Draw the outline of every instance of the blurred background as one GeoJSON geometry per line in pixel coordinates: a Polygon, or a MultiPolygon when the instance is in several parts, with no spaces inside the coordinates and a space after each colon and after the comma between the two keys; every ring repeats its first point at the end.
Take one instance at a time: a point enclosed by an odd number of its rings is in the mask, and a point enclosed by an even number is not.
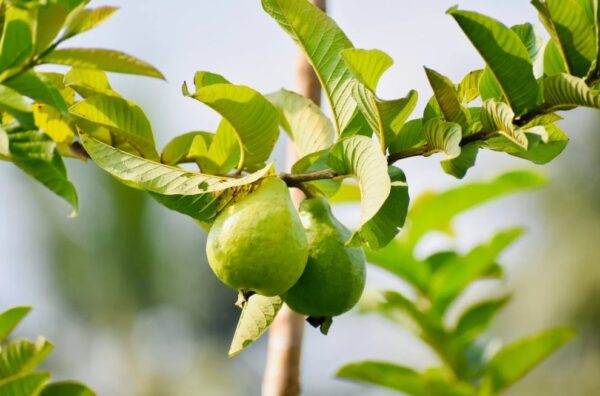
{"type": "MultiPolygon", "coordinates": [[[[81,214],[69,220],[67,205],[9,164],[0,164],[0,219],[0,309],[29,303],[35,310],[19,329],[18,335],[32,337],[43,334],[57,345],[48,363],[58,378],[75,378],[87,382],[102,395],[120,396],[199,395],[258,395],[264,365],[266,337],[232,360],[226,354],[237,318],[235,293],[219,283],[207,266],[204,250],[206,233],[188,218],[160,206],[143,194],[120,185],[93,165],[72,161],[67,166],[80,195],[81,214]]],[[[500,337],[508,341],[552,325],[573,325],[580,335],[510,391],[508,395],[593,395],[600,387],[600,135],[600,113],[589,110],[570,111],[562,125],[573,139],[561,157],[540,171],[548,174],[551,182],[544,189],[509,197],[470,212],[456,223],[457,245],[465,249],[505,226],[524,225],[529,231],[503,258],[509,278],[502,284],[486,284],[481,287],[514,291],[514,298],[495,324],[490,337],[500,337]]],[[[180,95],[181,82],[192,79],[196,70],[215,71],[236,83],[250,85],[265,93],[294,86],[296,49],[289,37],[262,11],[259,0],[183,1],[172,2],[153,0],[92,1],[91,6],[116,5],[122,8],[107,24],[71,41],[70,46],[104,47],[126,51],[152,63],[166,75],[168,82],[113,74],[112,85],[125,96],[139,103],[151,119],[159,148],[175,135],[192,130],[214,130],[219,118],[200,103],[180,95]]],[[[431,94],[422,66],[426,65],[459,81],[466,72],[481,67],[482,61],[445,10],[458,0],[329,0],[329,12],[359,48],[382,48],[397,62],[384,76],[379,94],[384,98],[401,97],[412,87],[420,91],[420,111],[431,94]]],[[[350,361],[371,358],[386,359],[425,368],[435,363],[435,357],[406,332],[379,317],[350,314],[336,320],[328,338],[307,327],[302,370],[305,395],[392,395],[386,391],[334,380],[335,368],[350,361]]],[[[428,189],[440,190],[460,183],[442,172],[436,160],[419,158],[402,161],[413,197],[428,189]]],[[[459,6],[492,15],[509,25],[529,21],[539,25],[533,7],[526,1],[459,0],[459,6]]],[[[464,181],[488,179],[508,169],[531,167],[527,162],[484,150],[464,181]]],[[[367,288],[373,290],[396,286],[396,280],[371,266],[367,288]]],[[[336,208],[341,219],[350,226],[357,223],[356,207],[336,208]]],[[[283,164],[283,145],[273,155],[277,164],[283,164]]],[[[423,250],[448,242],[433,240],[423,250]]]]}

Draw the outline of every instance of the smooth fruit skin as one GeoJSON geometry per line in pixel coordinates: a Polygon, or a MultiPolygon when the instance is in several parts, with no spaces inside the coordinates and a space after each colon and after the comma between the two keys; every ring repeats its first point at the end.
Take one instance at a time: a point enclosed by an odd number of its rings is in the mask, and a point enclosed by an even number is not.
{"type": "Polygon", "coordinates": [[[235,203],[230,205],[217,217],[209,232],[206,249],[209,265],[222,282],[235,289],[247,289],[265,296],[281,295],[295,284],[303,272],[307,259],[307,240],[298,214],[291,200],[286,184],[279,178],[271,177],[264,180],[257,190],[235,203]]]}
{"type": "Polygon", "coordinates": [[[284,300],[292,310],[305,315],[315,317],[331,317],[339,315],[351,309],[358,301],[364,289],[366,277],[366,269],[364,253],[361,248],[347,248],[344,243],[350,238],[351,232],[334,217],[326,200],[322,198],[313,198],[302,201],[300,208],[300,217],[304,226],[308,240],[309,248],[309,255],[306,268],[299,281],[284,295],[284,300]]]}

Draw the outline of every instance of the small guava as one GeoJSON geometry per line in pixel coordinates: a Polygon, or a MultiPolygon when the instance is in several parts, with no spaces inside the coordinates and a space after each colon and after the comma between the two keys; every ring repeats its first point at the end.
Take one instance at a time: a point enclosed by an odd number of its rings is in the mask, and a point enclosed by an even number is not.
{"type": "Polygon", "coordinates": [[[307,235],[309,250],[308,261],[304,272],[297,283],[283,296],[285,302],[293,311],[315,318],[328,318],[339,315],[351,309],[358,301],[364,289],[366,276],[366,269],[364,253],[361,248],[348,248],[344,243],[350,238],[351,232],[333,216],[330,206],[324,198],[311,198],[303,201],[300,206],[300,216],[307,235]]]}
{"type": "Polygon", "coordinates": [[[281,295],[295,284],[303,272],[307,261],[307,239],[298,214],[291,200],[286,184],[280,178],[270,177],[263,180],[257,190],[228,206],[218,215],[208,234],[206,249],[209,265],[220,280],[234,289],[251,291],[266,296],[281,295]]]}

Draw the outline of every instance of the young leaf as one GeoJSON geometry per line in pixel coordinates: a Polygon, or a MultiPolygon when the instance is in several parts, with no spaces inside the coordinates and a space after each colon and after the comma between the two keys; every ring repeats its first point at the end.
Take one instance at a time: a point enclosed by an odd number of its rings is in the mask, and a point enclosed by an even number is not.
{"type": "Polygon", "coordinates": [[[83,384],[71,381],[62,381],[49,384],[44,388],[40,394],[40,396],[96,396],[96,393],[83,384]]]}
{"type": "Polygon", "coordinates": [[[481,78],[483,74],[483,70],[481,69],[470,72],[466,75],[461,82],[458,87],[458,95],[460,100],[463,105],[467,105],[474,100],[479,96],[479,87],[481,78]]]}
{"type": "Polygon", "coordinates": [[[28,59],[32,55],[34,48],[34,43],[33,26],[35,25],[34,12],[16,7],[7,7],[4,17],[4,26],[1,40],[0,41],[0,71],[16,66],[28,59]]]}
{"type": "Polygon", "coordinates": [[[379,80],[385,71],[392,65],[393,61],[388,55],[379,50],[368,50],[349,48],[341,52],[344,61],[356,80],[352,92],[359,108],[371,127],[376,132],[383,152],[398,134],[404,123],[415,107],[418,94],[412,89],[406,97],[395,100],[382,100],[377,97],[376,91],[379,80]]]}
{"type": "Polygon", "coordinates": [[[36,101],[50,105],[54,107],[61,112],[64,113],[68,112],[67,104],[65,100],[58,89],[43,75],[30,70],[7,80],[2,83],[11,88],[19,93],[36,101]]]}
{"type": "Polygon", "coordinates": [[[94,28],[109,18],[119,8],[115,7],[104,6],[91,9],[86,9],[82,8],[76,11],[71,15],[69,17],[62,38],[65,39],[72,37],[94,28]]]}
{"type": "Polygon", "coordinates": [[[404,224],[408,210],[409,200],[408,187],[404,173],[398,168],[391,166],[388,169],[391,182],[391,190],[389,195],[381,208],[374,217],[373,217],[362,226],[359,232],[355,233],[350,244],[357,246],[361,244],[366,244],[370,248],[375,250],[385,247],[398,233],[400,229],[404,224]]]}
{"type": "Polygon", "coordinates": [[[597,54],[595,33],[595,29],[593,24],[586,15],[586,11],[582,8],[579,2],[572,0],[546,0],[544,3],[539,0],[533,0],[532,3],[538,10],[542,21],[552,37],[559,46],[560,51],[564,58],[569,72],[573,75],[579,77],[583,77],[587,75],[592,63],[596,58],[597,54]]]}
{"type": "Polygon", "coordinates": [[[419,374],[410,368],[397,365],[392,363],[376,361],[366,361],[362,362],[348,364],[340,368],[336,374],[337,378],[343,378],[367,383],[385,387],[411,395],[418,396],[424,396],[427,394],[421,383],[419,374]]]}
{"type": "Polygon", "coordinates": [[[76,215],[78,210],[78,197],[74,186],[68,179],[66,169],[62,159],[56,150],[56,145],[46,136],[36,131],[9,133],[10,148],[10,160],[22,170],[40,182],[56,194],[64,199],[72,206],[73,210],[70,216],[72,217],[76,215]]]}
{"type": "Polygon", "coordinates": [[[462,136],[460,124],[447,122],[439,118],[435,118],[426,122],[423,128],[423,134],[427,143],[428,150],[428,154],[442,152],[446,154],[445,160],[449,160],[458,157],[461,151],[460,144],[462,136]]]}
{"type": "MultiPolygon", "coordinates": [[[[350,126],[353,119],[358,123],[360,128],[363,120],[357,119],[357,105],[352,95],[353,83],[353,76],[341,57],[341,50],[353,47],[352,43],[332,19],[316,6],[305,0],[262,0],[262,5],[264,9],[292,38],[305,52],[319,79],[324,89],[334,116],[337,133],[349,136],[345,132],[346,128],[350,126]]],[[[354,127],[354,134],[358,128],[354,127]]]]}
{"type": "Polygon", "coordinates": [[[558,108],[568,108],[576,106],[583,106],[595,108],[600,108],[600,96],[595,92],[591,90],[583,79],[562,73],[564,74],[555,75],[544,78],[543,84],[544,88],[544,98],[548,106],[558,108]]]}
{"type": "Polygon", "coordinates": [[[151,65],[132,56],[118,51],[101,49],[81,48],[67,48],[52,51],[41,60],[45,63],[65,65],[79,68],[99,70],[121,73],[147,76],[161,79],[165,79],[162,73],[151,65]]]}
{"type": "Polygon", "coordinates": [[[372,139],[362,136],[354,136],[339,141],[332,147],[328,159],[328,165],[341,175],[352,175],[357,179],[361,192],[361,203],[360,226],[356,232],[361,232],[364,225],[376,215],[384,204],[390,194],[391,188],[391,182],[388,173],[388,167],[386,159],[372,139]]]}
{"type": "Polygon", "coordinates": [[[29,373],[0,380],[0,395],[9,396],[38,395],[48,381],[49,382],[51,377],[49,373],[41,372],[36,372],[34,373],[29,373]]]}
{"type": "Polygon", "coordinates": [[[336,138],[336,132],[329,118],[324,115],[321,109],[317,106],[309,99],[294,92],[283,89],[266,97],[280,110],[282,127],[288,134],[294,143],[298,152],[300,158],[315,152],[330,148],[333,144],[336,138]]]}
{"type": "MultiPolygon", "coordinates": [[[[115,135],[131,145],[141,154],[146,158],[154,160],[158,160],[159,157],[156,151],[152,129],[149,121],[141,108],[135,104],[119,97],[100,95],[96,95],[85,99],[72,106],[69,111],[75,118],[107,128],[115,135]]],[[[82,127],[85,133],[85,127],[83,124],[82,127]]]]}
{"type": "Polygon", "coordinates": [[[234,130],[241,146],[241,152],[239,168],[244,167],[252,171],[261,168],[269,157],[273,149],[279,133],[279,115],[276,108],[263,96],[253,89],[246,86],[236,85],[225,83],[213,83],[213,84],[196,87],[196,91],[190,96],[209,106],[223,116],[234,130]]]}
{"type": "Polygon", "coordinates": [[[262,336],[274,320],[283,303],[280,297],[276,296],[272,297],[265,297],[254,293],[244,304],[242,311],[228,354],[231,358],[236,355],[253,342],[262,336]]]}
{"type": "Polygon", "coordinates": [[[441,111],[446,121],[460,124],[465,130],[468,126],[468,114],[466,110],[463,106],[453,83],[448,78],[429,68],[425,67],[425,71],[430,84],[434,92],[434,95],[441,111]]]}
{"type": "Polygon", "coordinates": [[[448,12],[456,21],[484,59],[489,68],[497,80],[507,100],[516,114],[521,114],[535,106],[538,100],[538,86],[534,75],[531,61],[527,49],[515,32],[496,20],[478,13],[451,8],[448,12]]]}
{"type": "Polygon", "coordinates": [[[5,341],[6,339],[14,329],[21,321],[31,310],[31,307],[27,306],[21,306],[12,308],[0,314],[0,343],[5,341]]]}
{"type": "Polygon", "coordinates": [[[481,121],[484,132],[493,133],[497,132],[504,136],[519,146],[526,150],[528,147],[528,141],[524,132],[513,124],[513,122],[515,115],[512,109],[506,104],[502,102],[497,102],[493,100],[487,100],[484,104],[481,110],[481,121]]]}
{"type": "Polygon", "coordinates": [[[505,346],[490,360],[486,368],[486,376],[491,385],[492,390],[495,392],[502,390],[514,383],[525,375],[557,349],[572,339],[576,333],[570,329],[560,328],[558,329],[548,330],[531,337],[526,338],[505,346]]]}

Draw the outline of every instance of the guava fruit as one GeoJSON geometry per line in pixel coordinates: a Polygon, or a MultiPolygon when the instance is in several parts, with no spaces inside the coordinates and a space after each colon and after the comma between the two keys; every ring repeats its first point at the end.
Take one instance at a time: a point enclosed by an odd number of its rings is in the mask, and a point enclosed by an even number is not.
{"type": "Polygon", "coordinates": [[[257,190],[229,205],[218,215],[208,234],[206,249],[209,265],[220,280],[227,285],[236,289],[250,291],[266,296],[280,295],[293,286],[301,276],[306,265],[308,248],[306,236],[298,214],[291,200],[286,184],[280,178],[270,177],[263,180],[257,190]]]}
{"type": "Polygon", "coordinates": [[[299,212],[307,236],[309,249],[308,256],[308,261],[304,272],[296,284],[283,296],[285,302],[293,311],[315,318],[328,318],[339,315],[351,309],[358,301],[363,291],[365,285],[366,271],[365,258],[362,249],[346,247],[345,242],[351,237],[351,232],[333,216],[330,206],[324,198],[311,198],[303,201],[300,206],[299,212]]]}

